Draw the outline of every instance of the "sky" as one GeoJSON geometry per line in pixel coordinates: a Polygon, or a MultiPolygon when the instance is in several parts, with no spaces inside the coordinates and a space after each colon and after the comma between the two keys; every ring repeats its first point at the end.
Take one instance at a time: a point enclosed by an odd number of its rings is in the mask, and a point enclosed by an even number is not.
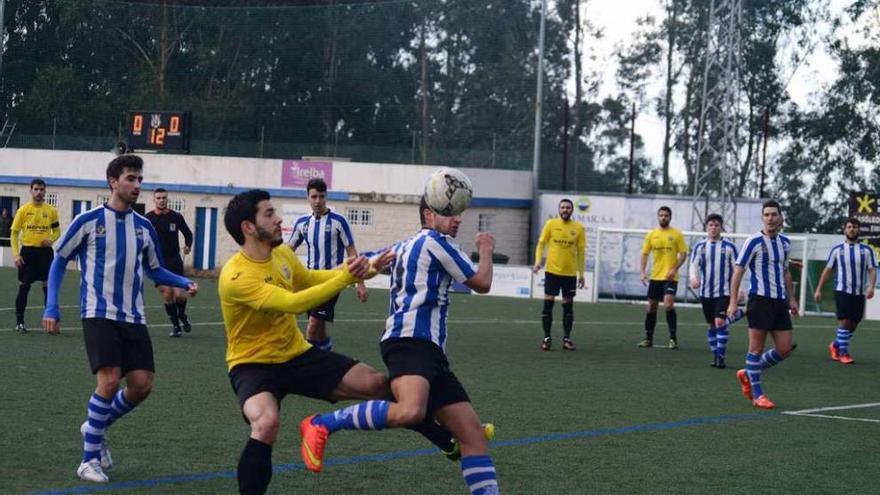
{"type": "MultiPolygon", "coordinates": [[[[596,61],[585,60],[585,71],[596,70],[604,76],[600,92],[601,96],[610,95],[615,92],[614,78],[616,69],[616,53],[618,48],[629,44],[637,27],[636,20],[650,13],[659,20],[665,16],[661,0],[626,0],[627,8],[621,8],[621,0],[587,0],[583,16],[597,27],[604,29],[604,39],[594,48],[598,56],[596,61]]],[[[836,80],[837,64],[827,51],[823,36],[828,34],[828,26],[823,26],[816,37],[817,43],[812,52],[796,70],[792,68],[787,74],[792,78],[787,88],[790,98],[801,107],[810,107],[814,100],[813,96],[836,80]]],[[[646,109],[640,113],[636,123],[636,131],[641,134],[645,142],[645,153],[658,167],[662,162],[662,148],[664,125],[663,120],[650,109],[646,109]]],[[[674,157],[670,171],[673,181],[681,183],[686,181],[686,173],[679,157],[674,157]]],[[[663,92],[663,73],[657,75],[655,85],[648,87],[647,96],[652,99],[663,92]]],[[[829,11],[836,15],[841,15],[844,8],[852,2],[848,0],[830,0],[829,11]]],[[[853,26],[847,24],[839,35],[858,42],[858,37],[853,26]]]]}

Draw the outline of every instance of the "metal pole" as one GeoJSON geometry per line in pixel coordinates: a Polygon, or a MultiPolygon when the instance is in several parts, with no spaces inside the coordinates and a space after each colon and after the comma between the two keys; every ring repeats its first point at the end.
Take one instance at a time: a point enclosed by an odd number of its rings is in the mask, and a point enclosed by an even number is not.
{"type": "Polygon", "coordinates": [[[53,121],[52,140],[52,149],[54,150],[56,147],[57,122],[57,118],[53,117],[53,121]]]}
{"type": "Polygon", "coordinates": [[[537,238],[537,234],[540,206],[538,202],[539,177],[541,146],[542,108],[545,32],[546,0],[541,0],[541,11],[539,29],[539,43],[535,106],[535,121],[533,155],[533,190],[531,238],[533,241],[537,238]]]}
{"type": "Polygon", "coordinates": [[[264,142],[265,126],[263,125],[261,126],[260,147],[260,157],[263,158],[264,156],[264,142]]]}
{"type": "Polygon", "coordinates": [[[5,8],[5,0],[0,0],[0,81],[2,81],[2,70],[3,48],[3,41],[5,38],[5,18],[4,14],[5,8]]]}

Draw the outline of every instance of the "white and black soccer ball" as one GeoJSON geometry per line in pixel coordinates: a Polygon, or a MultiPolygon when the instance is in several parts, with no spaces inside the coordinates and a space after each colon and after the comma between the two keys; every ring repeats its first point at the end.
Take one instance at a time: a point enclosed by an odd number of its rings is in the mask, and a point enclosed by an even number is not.
{"type": "Polygon", "coordinates": [[[473,196],[473,188],[469,177],[460,170],[449,167],[443,167],[434,172],[427,181],[425,185],[424,195],[427,205],[435,212],[443,216],[454,216],[459,215],[468,208],[473,196]]]}

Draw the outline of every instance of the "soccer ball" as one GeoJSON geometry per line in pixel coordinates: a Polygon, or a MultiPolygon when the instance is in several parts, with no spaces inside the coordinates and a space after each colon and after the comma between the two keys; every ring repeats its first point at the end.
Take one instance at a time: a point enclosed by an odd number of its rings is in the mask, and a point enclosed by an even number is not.
{"type": "Polygon", "coordinates": [[[434,172],[425,184],[424,198],[427,204],[433,211],[443,216],[453,216],[460,215],[470,204],[473,194],[473,189],[470,179],[464,173],[457,169],[449,167],[443,167],[434,172]]]}

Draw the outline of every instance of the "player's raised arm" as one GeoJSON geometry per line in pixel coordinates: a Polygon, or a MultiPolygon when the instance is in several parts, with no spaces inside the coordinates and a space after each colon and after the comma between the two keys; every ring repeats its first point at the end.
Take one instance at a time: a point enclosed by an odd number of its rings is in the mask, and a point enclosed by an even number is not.
{"type": "Polygon", "coordinates": [[[485,232],[481,232],[476,235],[475,244],[479,254],[479,260],[476,273],[465,281],[466,285],[477,293],[484,294],[490,292],[493,275],[493,267],[492,258],[495,246],[495,240],[491,233],[485,232]]]}

